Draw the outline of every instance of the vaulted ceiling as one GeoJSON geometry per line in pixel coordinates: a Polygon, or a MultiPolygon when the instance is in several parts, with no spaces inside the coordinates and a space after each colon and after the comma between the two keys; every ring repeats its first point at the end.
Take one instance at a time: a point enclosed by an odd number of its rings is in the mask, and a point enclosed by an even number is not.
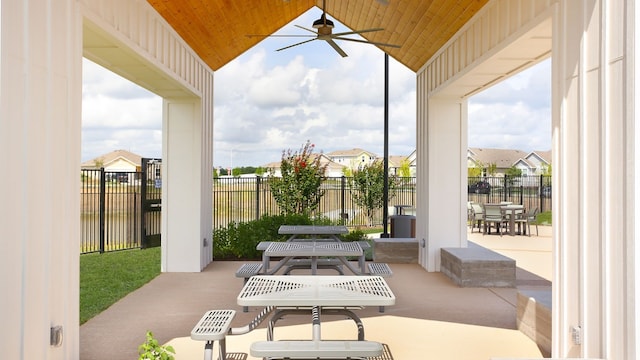
{"type": "MultiPolygon", "coordinates": [[[[211,68],[217,70],[257,44],[262,38],[245,36],[249,34],[272,34],[314,6],[322,8],[322,0],[147,0],[211,68]]],[[[380,48],[412,71],[417,71],[441,47],[475,14],[486,4],[487,0],[326,0],[326,11],[329,16],[353,30],[384,27],[384,31],[361,34],[365,39],[376,42],[398,44],[401,48],[380,48]]]]}

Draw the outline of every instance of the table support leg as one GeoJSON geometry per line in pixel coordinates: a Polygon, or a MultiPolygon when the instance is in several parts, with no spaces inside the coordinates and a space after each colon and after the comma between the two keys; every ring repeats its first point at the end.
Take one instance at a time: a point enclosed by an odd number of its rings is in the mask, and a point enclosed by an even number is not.
{"type": "Polygon", "coordinates": [[[312,339],[317,341],[321,340],[320,316],[320,309],[317,305],[312,308],[312,326],[313,330],[312,339]]]}
{"type": "Polygon", "coordinates": [[[207,341],[205,345],[204,358],[204,360],[212,360],[213,346],[213,341],[207,341]]]}
{"type": "MultiPolygon", "coordinates": [[[[328,315],[341,315],[352,319],[356,325],[357,329],[357,337],[358,341],[364,341],[365,337],[364,326],[360,317],[350,310],[346,308],[323,308],[321,313],[328,315]]],[[[276,322],[284,316],[292,314],[297,315],[301,314],[305,315],[309,315],[309,308],[288,308],[284,309],[278,309],[269,320],[267,328],[267,341],[274,341],[274,330],[276,322]]]]}

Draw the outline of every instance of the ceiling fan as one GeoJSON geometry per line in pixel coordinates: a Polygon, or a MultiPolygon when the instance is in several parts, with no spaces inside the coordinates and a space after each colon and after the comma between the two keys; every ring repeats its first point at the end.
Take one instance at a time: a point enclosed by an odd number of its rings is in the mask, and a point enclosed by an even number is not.
{"type": "MultiPolygon", "coordinates": [[[[312,37],[312,38],[301,42],[278,49],[275,51],[281,51],[316,40],[324,40],[339,54],[343,57],[347,57],[348,56],[337,44],[334,40],[342,40],[370,44],[388,47],[400,48],[400,45],[389,44],[369,41],[351,38],[345,36],[349,35],[360,34],[368,32],[375,32],[385,30],[382,28],[376,28],[361,30],[336,33],[331,33],[334,26],[333,21],[327,19],[325,9],[326,1],[323,0],[322,14],[320,19],[314,21],[312,26],[315,30],[298,25],[294,26],[314,34],[302,35],[246,35],[249,37],[261,36],[262,37],[312,37]]],[[[386,1],[378,0],[381,3],[385,5],[386,1]]]]}

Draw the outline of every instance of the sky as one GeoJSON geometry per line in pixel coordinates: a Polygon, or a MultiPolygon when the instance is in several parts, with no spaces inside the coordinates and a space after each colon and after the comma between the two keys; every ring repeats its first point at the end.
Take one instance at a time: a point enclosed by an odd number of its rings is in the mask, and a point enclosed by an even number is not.
{"type": "MultiPolygon", "coordinates": [[[[305,40],[300,38],[269,37],[214,73],[214,167],[260,166],[280,161],[283,150],[297,150],[308,141],[315,144],[315,152],[329,153],[333,151],[360,148],[384,156],[384,52],[372,45],[343,41],[336,42],[349,56],[343,59],[324,41],[317,40],[282,51],[275,50],[305,40]]],[[[145,157],[162,157],[162,99],[152,93],[85,59],[83,63],[82,161],[88,161],[115,150],[124,149],[145,157]]],[[[469,99],[469,147],[512,149],[530,151],[551,149],[550,77],[550,60],[547,60],[469,99]]],[[[390,57],[389,66],[389,155],[408,155],[415,149],[416,109],[416,74],[390,57]]],[[[307,34],[293,24],[310,28],[313,21],[321,16],[321,10],[313,8],[275,34],[307,34]]],[[[349,30],[335,20],[334,33],[349,30]]]]}

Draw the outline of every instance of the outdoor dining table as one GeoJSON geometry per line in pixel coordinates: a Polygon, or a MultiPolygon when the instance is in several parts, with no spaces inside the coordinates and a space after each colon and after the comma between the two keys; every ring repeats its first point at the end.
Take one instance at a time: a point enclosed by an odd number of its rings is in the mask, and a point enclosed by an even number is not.
{"type": "Polygon", "coordinates": [[[300,236],[309,235],[313,237],[310,241],[319,240],[315,237],[325,237],[337,241],[341,241],[339,235],[348,233],[349,231],[346,226],[318,225],[281,225],[278,230],[278,233],[282,235],[291,235],[287,241],[304,241],[309,239],[301,238],[300,236]]]}
{"type": "Polygon", "coordinates": [[[293,241],[291,242],[271,242],[263,252],[263,270],[265,274],[274,274],[293,259],[302,257],[311,259],[311,271],[313,275],[317,275],[318,263],[319,257],[329,257],[336,258],[352,272],[357,275],[365,274],[365,264],[364,251],[358,242],[317,241],[305,241],[303,242],[293,241]],[[358,257],[359,269],[350,264],[347,258],[351,256],[358,257]],[[271,257],[283,257],[273,268],[270,268],[271,257]]]}
{"type": "MultiPolygon", "coordinates": [[[[381,276],[357,276],[353,275],[331,276],[275,275],[257,275],[250,278],[237,297],[237,305],[248,306],[283,307],[307,307],[306,312],[311,312],[313,325],[312,340],[321,340],[320,323],[320,316],[324,307],[344,307],[346,312],[351,312],[348,307],[381,306],[395,305],[395,295],[381,276]]],[[[352,319],[359,319],[356,315],[351,314],[352,319]]]]}
{"type": "Polygon", "coordinates": [[[501,206],[501,209],[505,211],[505,214],[507,214],[509,219],[509,233],[511,236],[515,236],[516,232],[515,231],[515,220],[517,215],[522,213],[524,210],[524,206],[522,205],[518,205],[511,204],[507,205],[501,206]]]}

